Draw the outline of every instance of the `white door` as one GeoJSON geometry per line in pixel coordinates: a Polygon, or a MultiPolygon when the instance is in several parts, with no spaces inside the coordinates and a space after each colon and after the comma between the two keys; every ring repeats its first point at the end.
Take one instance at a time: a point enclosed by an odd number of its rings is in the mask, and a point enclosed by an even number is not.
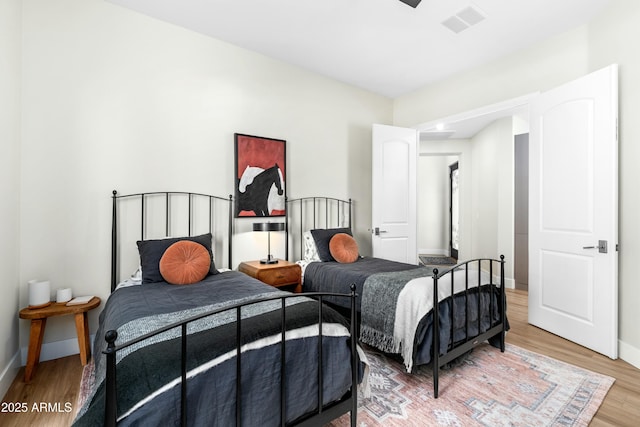
{"type": "Polygon", "coordinates": [[[374,124],[372,135],[372,238],[373,256],[417,265],[416,177],[417,151],[417,130],[374,124]]]}
{"type": "Polygon", "coordinates": [[[530,142],[529,301],[529,322],[546,330],[613,358],[617,358],[617,316],[618,294],[617,273],[618,213],[617,66],[613,65],[536,97],[531,103],[530,142]]]}

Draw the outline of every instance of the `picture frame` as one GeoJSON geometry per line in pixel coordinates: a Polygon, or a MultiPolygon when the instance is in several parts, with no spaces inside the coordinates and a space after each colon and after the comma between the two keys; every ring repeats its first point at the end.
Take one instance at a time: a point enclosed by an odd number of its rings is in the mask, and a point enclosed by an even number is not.
{"type": "Polygon", "coordinates": [[[277,217],[286,215],[286,140],[234,133],[235,149],[235,217],[277,217]]]}

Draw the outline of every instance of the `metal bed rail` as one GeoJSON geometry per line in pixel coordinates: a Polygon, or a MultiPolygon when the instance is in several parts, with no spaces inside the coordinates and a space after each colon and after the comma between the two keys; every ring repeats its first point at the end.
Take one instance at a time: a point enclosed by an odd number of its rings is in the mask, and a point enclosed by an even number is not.
{"type": "Polygon", "coordinates": [[[303,426],[322,425],[349,411],[351,412],[351,426],[355,427],[357,418],[357,397],[358,365],[355,308],[357,295],[353,284],[349,294],[317,292],[313,293],[280,295],[272,297],[265,297],[206,312],[166,326],[119,345],[114,344],[118,335],[116,331],[112,330],[106,332],[107,349],[102,352],[106,355],[106,379],[105,426],[114,427],[117,423],[116,356],[118,351],[157,335],[175,328],[181,328],[181,425],[186,427],[188,419],[187,383],[187,325],[194,321],[228,311],[236,311],[236,426],[242,426],[242,357],[241,348],[242,326],[242,308],[267,301],[281,300],[281,338],[280,343],[281,363],[280,412],[281,426],[290,425],[303,426]],[[301,298],[310,297],[315,298],[318,304],[318,371],[317,410],[290,424],[286,423],[286,328],[286,300],[290,298],[301,298]],[[322,329],[324,304],[322,299],[327,296],[351,298],[350,337],[350,360],[352,385],[350,391],[339,401],[323,406],[323,336],[322,329]]]}
{"type": "Polygon", "coordinates": [[[500,255],[500,260],[484,258],[469,260],[458,264],[441,272],[437,268],[433,269],[433,329],[432,362],[434,389],[434,397],[438,398],[439,368],[467,352],[478,344],[496,336],[500,338],[500,351],[505,352],[506,314],[506,295],[505,290],[504,255],[500,255]],[[442,356],[440,352],[440,306],[444,301],[439,301],[438,281],[446,275],[450,275],[450,307],[449,314],[450,328],[446,352],[442,356]],[[454,337],[454,319],[462,314],[456,312],[455,303],[456,297],[464,300],[464,329],[465,339],[457,343],[454,337]],[[477,324],[477,334],[471,335],[469,331],[470,325],[470,298],[472,294],[476,294],[477,324]],[[486,311],[487,307],[482,307],[483,292],[488,293],[489,326],[484,332],[482,328],[482,316],[486,311]],[[465,273],[464,291],[455,292],[455,272],[463,269],[465,273]],[[477,286],[469,287],[469,265],[477,264],[477,286]],[[489,283],[483,284],[481,279],[483,268],[488,263],[489,283]],[[494,283],[494,264],[499,264],[499,283],[494,283]],[[496,307],[498,311],[498,320],[494,319],[494,314],[496,307]]]}

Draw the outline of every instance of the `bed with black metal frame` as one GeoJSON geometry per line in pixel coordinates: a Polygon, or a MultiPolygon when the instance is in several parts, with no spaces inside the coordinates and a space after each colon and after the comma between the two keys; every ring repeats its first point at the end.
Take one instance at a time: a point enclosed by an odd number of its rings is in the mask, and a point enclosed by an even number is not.
{"type": "MultiPolygon", "coordinates": [[[[318,259],[310,245],[317,243],[310,234],[304,235],[310,230],[324,230],[323,235],[332,230],[351,233],[354,203],[350,200],[319,196],[287,200],[286,239],[287,259],[300,263],[303,268],[303,292],[340,292],[355,284],[359,296],[356,305],[360,341],[390,353],[401,354],[408,372],[418,365],[432,363],[434,383],[434,397],[438,398],[438,370],[473,349],[477,344],[487,341],[504,352],[504,339],[508,325],[504,287],[504,259],[472,259],[442,270],[370,257],[359,256],[354,263],[342,263],[318,259]],[[402,333],[396,334],[396,330],[384,333],[389,324],[395,328],[400,323],[402,333]],[[397,319],[409,312],[408,319],[397,319]],[[297,247],[300,251],[293,255],[297,247]]],[[[337,299],[327,298],[327,302],[347,313],[352,309],[337,299]]]]}
{"type": "MultiPolygon", "coordinates": [[[[283,292],[236,271],[208,275],[203,281],[185,286],[172,286],[165,283],[132,283],[130,278],[118,284],[121,267],[130,272],[122,258],[132,258],[121,235],[132,228],[139,230],[136,240],[156,245],[149,237],[158,228],[161,237],[181,235],[201,241],[195,233],[201,228],[213,234],[210,254],[227,252],[228,266],[232,266],[233,205],[231,195],[227,198],[197,193],[175,192],[157,192],[120,195],[113,191],[111,294],[101,315],[94,351],[95,384],[75,420],[73,425],[217,425],[221,426],[308,425],[319,426],[351,411],[351,425],[355,427],[357,407],[357,383],[363,372],[355,338],[355,318],[349,323],[322,302],[327,297],[343,298],[354,305],[356,297],[354,288],[345,293],[315,293],[305,296],[283,292]],[[159,313],[143,311],[144,316],[127,314],[145,306],[157,306],[159,313]],[[139,225],[131,227],[122,218],[138,217],[139,225]],[[228,220],[227,230],[216,234],[215,227],[228,220]],[[115,313],[125,320],[111,320],[115,313]],[[141,394],[133,395],[136,388],[141,388],[141,394]],[[119,330],[110,327],[119,323],[119,330]]],[[[147,264],[141,259],[143,279],[147,264]]]]}

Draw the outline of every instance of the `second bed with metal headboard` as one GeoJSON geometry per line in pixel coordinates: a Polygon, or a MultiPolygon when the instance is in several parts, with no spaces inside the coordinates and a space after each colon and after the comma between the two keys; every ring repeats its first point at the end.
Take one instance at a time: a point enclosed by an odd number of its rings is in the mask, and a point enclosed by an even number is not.
{"type": "MultiPolygon", "coordinates": [[[[288,241],[294,249],[287,252],[290,261],[297,261],[303,268],[303,292],[326,292],[339,293],[355,285],[358,296],[355,306],[360,319],[359,340],[383,351],[401,355],[408,373],[416,366],[433,362],[434,376],[434,397],[438,396],[438,372],[440,368],[487,339],[503,352],[505,332],[508,328],[504,287],[504,258],[468,260],[440,271],[421,266],[365,256],[356,256],[354,262],[339,262],[334,259],[330,244],[336,235],[352,234],[353,201],[317,196],[291,200],[287,205],[288,241]]],[[[343,302],[329,297],[327,301],[343,311],[352,309],[343,302]]],[[[351,239],[342,237],[340,241],[348,241],[353,248],[351,239]]]]}

